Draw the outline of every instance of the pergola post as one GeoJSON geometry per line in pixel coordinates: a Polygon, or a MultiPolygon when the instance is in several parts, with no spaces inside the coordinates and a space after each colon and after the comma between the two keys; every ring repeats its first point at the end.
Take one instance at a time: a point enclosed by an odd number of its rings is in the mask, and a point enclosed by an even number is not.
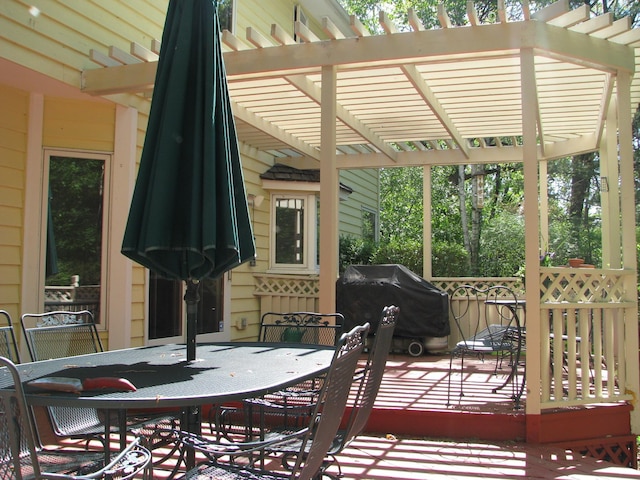
{"type": "Polygon", "coordinates": [[[530,287],[525,289],[525,299],[527,303],[526,318],[527,340],[526,370],[527,390],[526,412],[527,416],[527,441],[536,441],[540,430],[536,427],[540,418],[541,408],[541,336],[540,324],[541,320],[539,285],[540,280],[539,267],[540,244],[539,239],[540,227],[539,206],[538,202],[539,188],[537,148],[537,111],[536,76],[533,49],[522,49],[521,54],[521,74],[523,133],[524,208],[525,224],[525,285],[530,287]]]}
{"type": "MultiPolygon", "coordinates": [[[[619,70],[617,80],[618,144],[620,171],[620,192],[623,268],[636,271],[635,212],[635,195],[633,165],[633,149],[631,107],[631,75],[626,71],[619,70]]],[[[627,375],[626,389],[636,400],[640,392],[640,375],[638,363],[638,352],[637,291],[636,276],[628,276],[626,281],[625,290],[626,301],[634,306],[625,312],[630,318],[625,319],[624,341],[625,345],[624,351],[631,353],[618,360],[624,362],[627,375]]],[[[631,422],[631,431],[637,434],[640,430],[640,410],[636,407],[630,412],[631,422]]]]}
{"type": "Polygon", "coordinates": [[[432,278],[433,274],[432,267],[432,252],[433,248],[432,239],[432,226],[431,189],[432,182],[431,181],[432,168],[429,164],[423,167],[423,278],[432,278]]]}
{"type": "Polygon", "coordinates": [[[320,188],[320,247],[319,308],[321,312],[333,312],[336,308],[336,289],[335,284],[338,274],[338,247],[339,177],[336,158],[336,66],[322,66],[321,117],[320,188]]]}
{"type": "Polygon", "coordinates": [[[622,226],[620,222],[620,210],[618,184],[619,177],[617,139],[618,126],[617,117],[617,102],[614,96],[610,101],[605,122],[605,129],[600,154],[600,192],[602,213],[601,217],[602,225],[602,268],[621,268],[622,262],[620,245],[621,245],[622,226]]]}

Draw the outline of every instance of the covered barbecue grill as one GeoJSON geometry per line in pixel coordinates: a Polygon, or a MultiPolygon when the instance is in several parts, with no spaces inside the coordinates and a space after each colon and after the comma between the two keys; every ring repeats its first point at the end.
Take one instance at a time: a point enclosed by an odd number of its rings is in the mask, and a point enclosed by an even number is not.
{"type": "Polygon", "coordinates": [[[421,355],[425,349],[446,349],[446,339],[442,342],[443,348],[432,348],[431,345],[438,345],[437,340],[450,334],[450,329],[447,293],[439,289],[402,265],[392,264],[388,265],[350,265],[337,281],[336,302],[336,310],[344,315],[344,332],[359,324],[370,322],[372,335],[376,330],[382,307],[393,304],[400,308],[400,314],[394,332],[394,348],[401,348],[416,356],[421,355]]]}

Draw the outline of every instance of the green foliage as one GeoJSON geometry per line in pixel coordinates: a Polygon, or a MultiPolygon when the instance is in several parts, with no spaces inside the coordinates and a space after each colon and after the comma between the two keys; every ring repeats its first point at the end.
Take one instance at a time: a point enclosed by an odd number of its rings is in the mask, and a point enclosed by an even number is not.
{"type": "Polygon", "coordinates": [[[467,250],[460,244],[441,242],[437,242],[432,245],[432,275],[435,277],[462,277],[470,275],[469,254],[467,250]]]}
{"type": "Polygon", "coordinates": [[[488,277],[505,276],[514,276],[524,263],[524,221],[523,216],[506,211],[502,211],[484,225],[481,237],[481,246],[479,260],[479,268],[480,276],[488,277]]]}
{"type": "Polygon", "coordinates": [[[347,266],[352,265],[366,265],[372,263],[372,259],[376,246],[373,242],[360,238],[348,235],[341,235],[339,239],[339,274],[343,273],[347,266]]]}
{"type": "Polygon", "coordinates": [[[423,269],[423,249],[422,242],[410,239],[395,239],[388,242],[381,242],[377,249],[374,253],[372,259],[372,264],[401,264],[405,266],[410,270],[419,275],[422,275],[423,269]]]}
{"type": "Polygon", "coordinates": [[[74,158],[52,157],[50,164],[49,175],[51,215],[58,259],[57,263],[58,273],[47,278],[46,285],[69,285],[71,275],[79,275],[83,285],[100,284],[102,232],[102,221],[103,161],[74,158]]]}
{"type": "Polygon", "coordinates": [[[380,192],[381,196],[380,203],[380,219],[381,243],[396,242],[400,239],[422,241],[423,231],[423,171],[421,167],[407,167],[405,168],[390,168],[382,169],[380,173],[380,192]]]}

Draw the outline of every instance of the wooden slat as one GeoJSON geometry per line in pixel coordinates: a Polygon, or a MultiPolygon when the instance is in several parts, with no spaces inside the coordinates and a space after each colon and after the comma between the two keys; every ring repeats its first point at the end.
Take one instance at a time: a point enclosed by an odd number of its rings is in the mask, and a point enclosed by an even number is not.
{"type": "Polygon", "coordinates": [[[135,42],[132,42],[130,48],[130,53],[137,58],[145,62],[156,61],[158,60],[159,56],[157,53],[153,52],[149,49],[146,48],[135,42]]]}
{"type": "Polygon", "coordinates": [[[221,39],[222,43],[232,50],[235,51],[246,50],[244,49],[250,48],[239,39],[239,38],[234,35],[229,30],[225,29],[222,33],[221,39]]]}
{"type": "Polygon", "coordinates": [[[344,34],[340,31],[336,25],[332,22],[330,18],[325,16],[321,21],[323,30],[328,37],[333,40],[345,38],[344,34]]]}
{"type": "Polygon", "coordinates": [[[101,52],[91,48],[89,56],[92,61],[104,67],[115,67],[123,64],[106,55],[101,52]]]}
{"type": "Polygon", "coordinates": [[[631,21],[629,17],[625,17],[615,21],[609,26],[602,29],[596,31],[590,34],[593,37],[598,38],[607,39],[626,32],[631,28],[631,21]]]}
{"type": "Polygon", "coordinates": [[[379,11],[379,22],[386,34],[393,34],[399,32],[396,26],[385,11],[379,11]]]}
{"type": "Polygon", "coordinates": [[[505,0],[498,0],[497,3],[497,11],[499,20],[502,24],[507,22],[507,14],[505,4],[505,0]]]}
{"type": "Polygon", "coordinates": [[[355,34],[359,37],[363,37],[371,35],[370,33],[362,23],[355,15],[350,15],[350,24],[351,28],[355,34]]]}
{"type": "Polygon", "coordinates": [[[296,42],[294,38],[290,35],[281,27],[276,24],[271,24],[271,35],[280,45],[295,44],[296,42]]]}
{"type": "Polygon", "coordinates": [[[610,26],[613,22],[613,15],[611,11],[606,13],[592,18],[584,22],[569,27],[569,30],[580,33],[590,34],[606,27],[610,26]]]}
{"type": "Polygon", "coordinates": [[[246,35],[247,41],[255,46],[260,49],[270,47],[274,45],[265,37],[252,27],[247,27],[246,31],[246,35]]]}
{"type": "Polygon", "coordinates": [[[478,17],[476,7],[475,9],[475,4],[473,0],[468,0],[466,8],[468,20],[472,26],[476,26],[480,25],[480,21],[478,17]]]}
{"type": "Polygon", "coordinates": [[[305,25],[299,21],[294,22],[294,29],[296,36],[300,38],[305,42],[310,43],[319,41],[319,38],[305,25]]]}
{"type": "Polygon", "coordinates": [[[444,28],[451,28],[452,24],[449,16],[445,8],[444,4],[440,3],[439,5],[438,3],[437,13],[438,19],[443,29],[444,28]]]}
{"type": "Polygon", "coordinates": [[[589,19],[590,15],[590,9],[588,5],[584,4],[579,7],[575,9],[560,15],[559,16],[549,20],[548,23],[551,25],[562,27],[570,27],[577,24],[585,21],[589,19]]]}
{"type": "Polygon", "coordinates": [[[531,19],[546,22],[559,16],[567,12],[569,8],[568,0],[559,0],[552,4],[537,11],[531,15],[531,19]]]}
{"type": "Polygon", "coordinates": [[[109,49],[109,56],[122,64],[134,64],[142,62],[140,59],[112,45],[109,49]]]}
{"type": "Polygon", "coordinates": [[[408,17],[408,21],[410,25],[414,31],[419,31],[424,30],[424,26],[422,22],[416,13],[414,8],[409,8],[407,12],[408,17]]]}

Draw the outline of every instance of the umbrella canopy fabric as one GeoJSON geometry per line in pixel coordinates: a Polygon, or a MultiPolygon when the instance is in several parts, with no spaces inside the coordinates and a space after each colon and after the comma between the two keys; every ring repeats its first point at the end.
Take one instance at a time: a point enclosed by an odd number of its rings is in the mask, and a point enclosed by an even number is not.
{"type": "Polygon", "coordinates": [[[167,278],[192,281],[204,278],[216,278],[225,272],[255,257],[255,246],[249,215],[234,119],[231,108],[220,42],[220,30],[215,2],[211,0],[171,0],[168,7],[157,70],[148,126],[137,179],[121,252],[133,260],[167,278]]]}

